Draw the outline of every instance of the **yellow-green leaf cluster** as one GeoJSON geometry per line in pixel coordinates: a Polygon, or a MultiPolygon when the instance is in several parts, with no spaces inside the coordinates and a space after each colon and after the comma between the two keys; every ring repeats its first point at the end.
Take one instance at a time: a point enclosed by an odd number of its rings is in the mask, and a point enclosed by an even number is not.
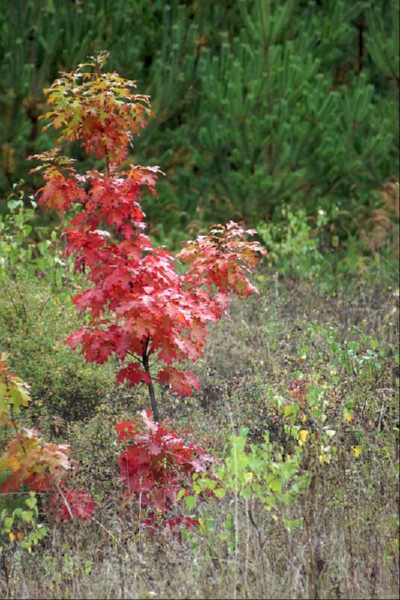
{"type": "Polygon", "coordinates": [[[7,364],[7,355],[2,352],[0,359],[0,420],[7,422],[10,417],[20,412],[21,407],[27,407],[30,400],[29,386],[18,377],[11,373],[9,371],[7,364]]]}

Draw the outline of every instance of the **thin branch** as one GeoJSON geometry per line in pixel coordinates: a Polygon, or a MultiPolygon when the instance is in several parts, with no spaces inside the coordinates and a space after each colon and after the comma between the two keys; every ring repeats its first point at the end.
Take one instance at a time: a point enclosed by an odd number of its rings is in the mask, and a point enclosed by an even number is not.
{"type": "Polygon", "coordinates": [[[128,351],[127,350],[127,354],[133,358],[135,359],[142,364],[143,364],[143,360],[139,357],[132,353],[128,351]]]}

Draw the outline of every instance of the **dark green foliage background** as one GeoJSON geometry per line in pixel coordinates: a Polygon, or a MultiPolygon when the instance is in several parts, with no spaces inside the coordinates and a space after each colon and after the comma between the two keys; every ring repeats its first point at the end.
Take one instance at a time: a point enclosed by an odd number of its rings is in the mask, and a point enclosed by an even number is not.
{"type": "MultiPolygon", "coordinates": [[[[245,218],[249,223],[270,218],[285,204],[305,208],[310,216],[319,208],[339,207],[339,216],[335,216],[341,237],[354,234],[376,205],[378,191],[383,182],[397,173],[398,19],[398,3],[394,0],[333,0],[258,0],[165,2],[160,0],[0,0],[0,113],[0,196],[5,199],[13,183],[23,178],[31,190],[41,185],[29,175],[28,155],[50,148],[54,142],[50,132],[42,133],[38,118],[45,110],[42,91],[63,70],[69,70],[98,50],[110,50],[109,68],[138,81],[138,91],[151,95],[155,117],[138,141],[134,160],[143,164],[159,164],[167,175],[159,184],[159,199],[146,207],[154,233],[161,239],[173,242],[211,221],[230,218],[245,218]],[[350,212],[340,218],[340,210],[350,212]]],[[[78,148],[76,158],[84,158],[78,148]]]]}

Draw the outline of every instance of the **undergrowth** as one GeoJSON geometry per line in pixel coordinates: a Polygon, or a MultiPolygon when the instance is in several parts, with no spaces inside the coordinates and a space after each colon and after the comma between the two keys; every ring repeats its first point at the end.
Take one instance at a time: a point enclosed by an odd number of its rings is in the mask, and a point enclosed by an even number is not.
{"type": "MultiPolygon", "coordinates": [[[[397,389],[399,369],[396,353],[398,292],[394,282],[375,276],[375,285],[354,280],[326,295],[311,285],[259,272],[257,283],[262,290],[261,298],[231,305],[229,321],[217,323],[210,337],[204,358],[196,366],[203,389],[190,399],[182,399],[164,390],[164,405],[177,427],[191,428],[217,462],[219,499],[211,491],[207,499],[184,503],[186,516],[198,518],[200,526],[177,535],[168,528],[150,533],[143,524],[140,504],[128,500],[119,477],[118,460],[121,449],[111,432],[116,423],[131,418],[148,405],[145,392],[109,386],[94,411],[84,419],[65,421],[57,440],[69,442],[81,467],[74,477],[76,487],[88,489],[96,503],[95,520],[89,523],[73,522],[52,525],[39,550],[30,555],[14,541],[2,556],[0,592],[7,598],[205,598],[396,598],[398,585],[398,420],[397,389]],[[266,483],[271,463],[277,464],[278,479],[283,477],[280,466],[297,453],[300,462],[291,485],[297,485],[289,498],[286,488],[266,483]],[[268,461],[256,471],[250,460],[266,458],[271,451],[268,461]],[[266,469],[262,488],[255,484],[266,469]],[[263,446],[267,433],[270,446],[263,446]]],[[[209,476],[199,482],[203,488],[214,487],[209,476]]],[[[49,430],[48,417],[42,416],[42,427],[49,430]]]]}

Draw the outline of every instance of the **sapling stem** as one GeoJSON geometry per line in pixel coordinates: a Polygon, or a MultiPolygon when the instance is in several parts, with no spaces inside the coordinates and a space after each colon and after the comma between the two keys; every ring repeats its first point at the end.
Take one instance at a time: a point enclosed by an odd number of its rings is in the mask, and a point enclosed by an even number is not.
{"type": "Polygon", "coordinates": [[[149,337],[146,342],[142,357],[143,366],[145,371],[148,375],[149,381],[147,384],[148,389],[152,408],[154,421],[159,422],[159,416],[158,409],[155,396],[154,388],[150,371],[149,362],[149,356],[147,350],[149,342],[149,337]]]}

